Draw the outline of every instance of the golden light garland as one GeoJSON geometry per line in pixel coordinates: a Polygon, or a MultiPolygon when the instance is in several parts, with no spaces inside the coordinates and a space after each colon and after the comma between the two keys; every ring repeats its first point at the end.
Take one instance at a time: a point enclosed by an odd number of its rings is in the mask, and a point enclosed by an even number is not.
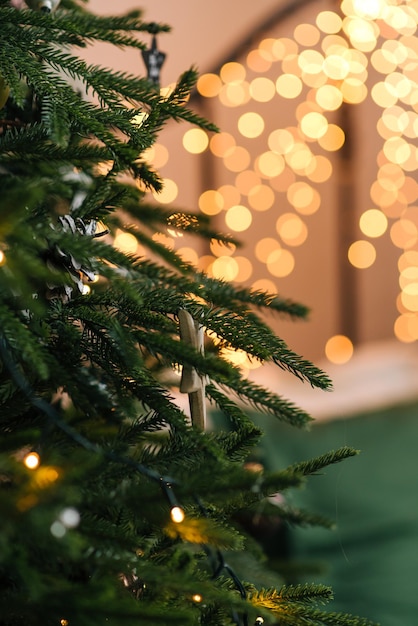
{"type": "MultiPolygon", "coordinates": [[[[219,186],[202,190],[197,203],[202,213],[215,217],[222,229],[237,234],[250,233],[259,216],[277,206],[277,194],[285,195],[288,205],[275,219],[275,230],[256,240],[245,256],[233,247],[211,245],[210,254],[200,255],[185,243],[175,243],[168,233],[161,234],[165,244],[176,247],[183,257],[216,277],[276,292],[276,279],[291,275],[298,262],[298,247],[306,245],[313,217],[321,208],[321,186],[335,176],[335,160],[346,145],[345,130],[339,113],[343,106],[372,102],[379,112],[375,135],[381,139],[381,149],[376,156],[376,176],[370,187],[370,203],[363,207],[358,223],[359,236],[347,246],[346,254],[350,265],[364,271],[379,260],[375,240],[386,235],[399,251],[399,278],[398,317],[394,323],[394,334],[402,342],[418,341],[418,205],[418,185],[415,174],[418,168],[418,149],[416,143],[418,132],[418,42],[416,35],[418,20],[418,2],[393,0],[343,0],[338,8],[318,12],[311,23],[298,23],[289,37],[265,37],[240,60],[225,63],[217,73],[206,73],[199,78],[197,89],[202,98],[237,112],[235,127],[210,137],[202,129],[186,129],[182,145],[189,154],[209,152],[226,173],[219,186]],[[293,124],[274,127],[272,107],[280,108],[280,101],[294,102],[293,124]],[[256,279],[254,275],[254,263],[263,264],[266,278],[256,279]]],[[[351,338],[329,340],[325,352],[330,361],[343,362],[352,356],[351,338]]],[[[155,196],[158,202],[171,203],[178,197],[176,182],[167,178],[164,192],[155,196]]],[[[163,144],[156,144],[149,155],[156,167],[167,163],[169,156],[163,144]]]]}

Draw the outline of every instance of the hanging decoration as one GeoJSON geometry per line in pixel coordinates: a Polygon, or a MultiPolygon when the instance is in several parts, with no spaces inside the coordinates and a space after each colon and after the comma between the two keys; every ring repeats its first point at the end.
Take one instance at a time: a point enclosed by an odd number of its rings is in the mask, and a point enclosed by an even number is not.
{"type": "Polygon", "coordinates": [[[151,48],[146,50],[142,50],[142,57],[144,61],[147,71],[147,77],[156,87],[160,87],[160,71],[167,55],[159,50],[158,51],[157,44],[156,35],[154,32],[152,39],[151,48]]]}
{"type": "MultiPolygon", "coordinates": [[[[205,391],[205,382],[203,377],[199,375],[195,368],[185,365],[183,367],[180,388],[180,393],[188,393],[192,424],[199,430],[205,430],[206,418],[205,391]]],[[[190,313],[184,309],[180,309],[178,313],[179,321],[179,327],[181,340],[199,352],[203,354],[203,349],[204,335],[203,326],[193,319],[190,313]]]]}
{"type": "Polygon", "coordinates": [[[26,0],[27,5],[32,9],[40,12],[49,13],[53,11],[57,8],[60,3],[60,0],[26,0]]]}

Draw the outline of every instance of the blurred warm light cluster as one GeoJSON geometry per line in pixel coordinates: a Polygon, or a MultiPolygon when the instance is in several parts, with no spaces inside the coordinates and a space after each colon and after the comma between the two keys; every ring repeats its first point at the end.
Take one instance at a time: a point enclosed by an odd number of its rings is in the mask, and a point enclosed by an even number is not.
{"type": "MultiPolygon", "coordinates": [[[[244,255],[239,249],[214,243],[203,256],[169,232],[160,235],[165,245],[176,248],[183,258],[213,276],[277,293],[279,279],[291,275],[298,263],[298,247],[309,244],[309,230],[317,212],[321,210],[322,187],[335,173],[336,160],[346,141],[341,108],[369,100],[378,111],[377,136],[381,138],[382,149],[376,156],[376,177],[370,189],[370,204],[365,206],[358,223],[359,238],[350,242],[346,251],[348,262],[362,272],[378,261],[375,239],[386,235],[399,251],[399,282],[401,291],[397,303],[399,314],[394,326],[395,337],[404,342],[418,340],[418,184],[415,179],[418,168],[418,40],[416,36],[418,17],[418,0],[343,0],[338,8],[320,11],[311,23],[300,23],[284,37],[265,37],[239,60],[225,63],[218,72],[201,75],[196,86],[200,96],[232,112],[235,120],[234,126],[213,135],[201,129],[189,128],[183,133],[183,148],[190,154],[211,153],[217,170],[223,169],[222,184],[202,191],[197,201],[201,213],[214,217],[219,228],[251,242],[244,255]],[[261,238],[251,234],[268,213],[274,216],[274,231],[271,227],[261,238]],[[293,122],[284,125],[278,112],[284,101],[292,101],[293,122]]],[[[345,362],[351,357],[353,350],[351,339],[338,334],[329,340],[325,352],[330,361],[345,362]]],[[[156,144],[145,157],[159,170],[170,158],[163,144],[156,144]]],[[[178,191],[175,181],[165,178],[163,192],[154,196],[159,202],[168,204],[176,200],[178,191]]],[[[125,251],[137,250],[137,242],[132,236],[119,233],[114,244],[125,251]]]]}

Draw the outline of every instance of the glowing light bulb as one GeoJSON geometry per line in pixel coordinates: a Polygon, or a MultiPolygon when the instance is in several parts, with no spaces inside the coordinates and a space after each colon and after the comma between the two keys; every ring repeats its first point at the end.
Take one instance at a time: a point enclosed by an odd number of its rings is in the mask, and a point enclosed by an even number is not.
{"type": "Polygon", "coordinates": [[[60,622],[61,626],[67,626],[69,625],[69,621],[65,619],[61,619],[60,622]]]}
{"type": "Polygon", "coordinates": [[[4,264],[6,262],[6,258],[4,253],[0,249],[0,266],[4,264]]]}
{"type": "Polygon", "coordinates": [[[171,516],[172,521],[176,523],[180,523],[184,520],[185,516],[185,514],[182,508],[178,506],[174,506],[171,510],[170,514],[171,516]]]}
{"type": "Polygon", "coordinates": [[[203,597],[199,594],[195,594],[192,596],[192,600],[197,603],[203,602],[202,601],[203,597]]]}
{"type": "Polygon", "coordinates": [[[39,466],[40,462],[40,455],[35,452],[30,452],[30,453],[26,455],[24,459],[24,463],[27,468],[32,470],[35,469],[39,466]]]}

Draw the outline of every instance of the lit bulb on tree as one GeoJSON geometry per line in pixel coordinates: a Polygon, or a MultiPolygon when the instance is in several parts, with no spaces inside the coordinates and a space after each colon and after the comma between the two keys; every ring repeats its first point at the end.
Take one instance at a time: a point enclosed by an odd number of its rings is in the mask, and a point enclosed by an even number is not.
{"type": "Polygon", "coordinates": [[[185,517],[185,514],[182,508],[178,506],[174,506],[173,508],[172,506],[171,513],[170,511],[172,521],[176,523],[182,523],[185,517]]]}
{"type": "Polygon", "coordinates": [[[40,11],[45,13],[49,13],[53,11],[59,6],[60,0],[26,0],[27,5],[33,10],[40,11]]]}
{"type": "Polygon", "coordinates": [[[32,451],[26,455],[23,461],[26,467],[31,470],[35,469],[39,466],[40,462],[40,457],[38,453],[32,451]]]}

